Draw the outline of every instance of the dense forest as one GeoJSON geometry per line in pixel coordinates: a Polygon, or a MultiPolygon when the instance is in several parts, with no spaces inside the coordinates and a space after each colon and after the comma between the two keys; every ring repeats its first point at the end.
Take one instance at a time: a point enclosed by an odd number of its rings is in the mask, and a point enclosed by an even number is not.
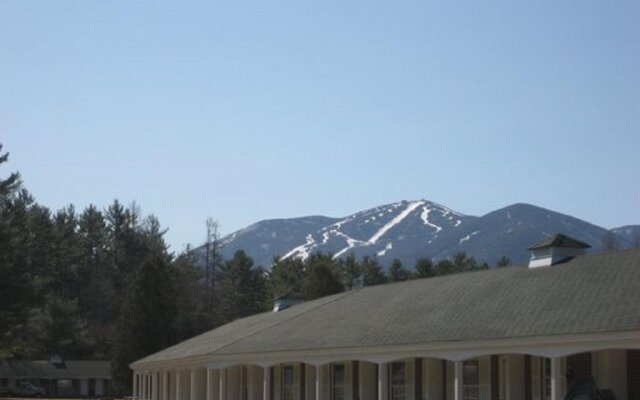
{"type": "MultiPolygon", "coordinates": [[[[211,220],[206,221],[203,237],[204,246],[197,252],[187,247],[177,255],[170,251],[163,237],[166,231],[154,215],[143,216],[138,205],[124,205],[116,200],[104,208],[92,205],[77,211],[72,204],[54,212],[38,203],[25,187],[18,173],[8,173],[8,153],[3,153],[0,145],[0,340],[0,359],[47,359],[54,354],[69,359],[105,359],[111,361],[114,392],[130,393],[131,377],[128,364],[155,351],[238,318],[269,310],[275,297],[288,293],[296,293],[308,300],[363,286],[490,268],[461,253],[450,259],[434,263],[428,258],[419,259],[409,269],[396,260],[387,271],[373,258],[356,259],[352,254],[342,260],[334,259],[331,254],[313,254],[305,260],[275,258],[269,270],[257,265],[241,250],[230,259],[221,259],[217,224],[211,220]]],[[[507,266],[510,260],[503,258],[497,266],[507,266]]]]}

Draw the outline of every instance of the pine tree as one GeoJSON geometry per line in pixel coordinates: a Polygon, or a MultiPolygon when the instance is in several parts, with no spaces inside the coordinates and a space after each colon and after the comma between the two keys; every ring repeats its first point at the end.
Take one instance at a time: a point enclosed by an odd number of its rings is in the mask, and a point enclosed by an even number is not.
{"type": "Polygon", "coordinates": [[[113,271],[109,268],[106,257],[107,235],[107,228],[103,213],[96,207],[90,204],[81,214],[78,221],[79,251],[81,262],[79,273],[79,280],[81,284],[79,299],[79,305],[87,322],[87,329],[94,340],[93,357],[100,358],[107,358],[112,343],[115,329],[118,311],[118,303],[113,281],[113,271]]]}
{"type": "Polygon", "coordinates": [[[344,285],[347,290],[351,290],[356,286],[357,282],[362,276],[362,271],[361,267],[356,258],[354,252],[350,252],[345,258],[341,265],[343,272],[344,285]]]}
{"type": "Polygon", "coordinates": [[[53,295],[47,295],[43,307],[32,310],[30,319],[28,324],[26,337],[30,340],[25,345],[24,357],[35,358],[51,355],[60,355],[66,358],[84,358],[91,355],[95,343],[87,328],[86,320],[82,316],[79,309],[77,299],[67,299],[53,295]]]}
{"type": "Polygon", "coordinates": [[[52,260],[47,271],[48,286],[47,293],[65,300],[78,299],[79,285],[78,268],[80,263],[79,240],[79,236],[77,231],[78,223],[74,207],[69,206],[55,213],[53,221],[53,239],[51,243],[52,260]]]}
{"type": "Polygon", "coordinates": [[[364,286],[371,286],[376,285],[383,284],[387,282],[387,277],[383,269],[380,265],[375,258],[365,256],[361,262],[361,266],[363,274],[363,280],[364,286]]]}
{"type": "Polygon", "coordinates": [[[215,327],[217,324],[212,315],[204,310],[206,305],[202,301],[206,288],[204,280],[204,272],[198,265],[195,253],[188,245],[180,255],[173,261],[173,280],[175,285],[176,295],[176,311],[175,329],[178,340],[184,340],[211,329],[215,327]]]}
{"type": "Polygon", "coordinates": [[[455,272],[455,269],[453,264],[451,260],[445,259],[444,259],[437,262],[434,268],[434,276],[441,276],[450,274],[455,272]]]}
{"type": "Polygon", "coordinates": [[[394,259],[389,269],[389,281],[392,282],[404,281],[409,279],[409,273],[404,267],[399,259],[394,259]]]}
{"type": "Polygon", "coordinates": [[[420,258],[416,260],[414,270],[415,268],[415,274],[417,278],[425,278],[434,276],[435,274],[433,263],[430,258],[420,258]]]}
{"type": "MultiPolygon", "coordinates": [[[[18,340],[20,336],[19,327],[27,321],[32,292],[32,287],[28,267],[28,257],[18,251],[23,245],[28,245],[28,232],[25,232],[28,204],[20,199],[20,182],[18,173],[11,173],[8,178],[0,179],[0,320],[0,359],[12,356],[20,351],[18,340]]],[[[8,161],[8,154],[0,155],[0,165],[8,161]]]]}
{"type": "Polygon", "coordinates": [[[305,268],[305,275],[301,289],[301,294],[305,300],[310,300],[342,292],[344,288],[340,278],[341,272],[340,268],[337,262],[333,259],[332,255],[326,255],[319,253],[315,253],[306,259],[305,268]]]}
{"type": "Polygon", "coordinates": [[[459,252],[454,255],[452,260],[453,268],[453,272],[466,272],[478,270],[478,265],[475,259],[472,257],[467,256],[467,254],[463,252],[459,252]]]}
{"type": "Polygon", "coordinates": [[[269,289],[272,299],[288,293],[293,293],[300,294],[302,289],[302,284],[304,280],[305,272],[305,266],[303,261],[296,258],[280,259],[275,256],[271,270],[268,277],[269,285],[269,289]]]}
{"type": "MultiPolygon", "coordinates": [[[[17,191],[21,184],[20,179],[20,175],[16,172],[12,172],[8,177],[4,179],[0,179],[0,196],[2,197],[9,196],[17,191]]],[[[0,143],[0,165],[8,161],[9,153],[2,154],[3,145],[0,143]]]]}
{"type": "Polygon", "coordinates": [[[236,252],[231,260],[225,262],[221,271],[219,279],[219,287],[217,293],[217,301],[219,313],[218,320],[221,324],[226,323],[235,319],[244,317],[268,310],[266,283],[265,274],[261,267],[254,268],[252,259],[246,255],[245,251],[240,250],[236,252]]]}
{"type": "Polygon", "coordinates": [[[134,361],[166,347],[174,343],[175,337],[174,327],[175,309],[175,295],[170,268],[167,262],[166,254],[157,253],[150,256],[133,275],[133,280],[127,291],[125,299],[122,304],[121,314],[118,323],[111,361],[111,367],[114,392],[119,395],[130,394],[132,385],[132,376],[128,365],[134,361]]]}
{"type": "Polygon", "coordinates": [[[508,257],[503,255],[503,256],[500,257],[496,263],[496,267],[498,268],[502,268],[510,266],[511,262],[509,258],[508,257]]]}
{"type": "Polygon", "coordinates": [[[205,278],[204,285],[205,289],[203,299],[205,312],[213,319],[214,298],[215,300],[216,279],[222,262],[220,237],[219,230],[219,223],[212,218],[208,218],[206,222],[205,260],[205,278]]]}

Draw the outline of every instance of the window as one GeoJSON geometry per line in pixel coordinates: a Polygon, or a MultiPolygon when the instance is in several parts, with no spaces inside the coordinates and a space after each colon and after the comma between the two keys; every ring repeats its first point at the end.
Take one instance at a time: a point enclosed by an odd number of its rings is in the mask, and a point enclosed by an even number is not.
{"type": "Polygon", "coordinates": [[[405,400],[406,396],[406,366],[404,362],[393,362],[390,366],[390,389],[391,393],[390,400],[405,400]]]}
{"type": "Polygon", "coordinates": [[[332,400],[346,400],[346,389],[345,366],[342,362],[338,364],[332,364],[332,400]]]}
{"type": "Polygon", "coordinates": [[[282,381],[282,385],[283,399],[286,400],[294,400],[294,367],[290,365],[287,365],[283,367],[282,381]]]}
{"type": "Polygon", "coordinates": [[[463,362],[463,367],[462,365],[463,373],[463,400],[479,400],[480,396],[479,377],[479,364],[478,360],[468,360],[463,362]]]}
{"type": "Polygon", "coordinates": [[[543,369],[542,373],[543,389],[542,398],[545,400],[551,400],[551,358],[544,358],[542,365],[543,369]]]}

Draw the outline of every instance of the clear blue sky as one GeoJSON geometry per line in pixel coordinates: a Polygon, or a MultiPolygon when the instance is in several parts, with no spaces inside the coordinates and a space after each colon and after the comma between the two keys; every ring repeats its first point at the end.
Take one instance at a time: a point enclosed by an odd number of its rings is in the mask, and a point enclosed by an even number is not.
{"type": "Polygon", "coordinates": [[[372,206],[405,199],[428,198],[468,214],[479,215],[515,202],[528,202],[580,217],[609,228],[640,221],[640,1],[545,1],[525,2],[342,1],[44,1],[4,0],[0,2],[0,140],[11,153],[10,168],[2,168],[0,176],[17,169],[39,202],[56,209],[70,202],[81,208],[92,202],[103,207],[117,197],[124,202],[138,201],[144,213],[155,213],[170,230],[166,237],[175,250],[203,239],[205,218],[214,216],[225,234],[261,219],[318,214],[341,216],[372,206]]]}

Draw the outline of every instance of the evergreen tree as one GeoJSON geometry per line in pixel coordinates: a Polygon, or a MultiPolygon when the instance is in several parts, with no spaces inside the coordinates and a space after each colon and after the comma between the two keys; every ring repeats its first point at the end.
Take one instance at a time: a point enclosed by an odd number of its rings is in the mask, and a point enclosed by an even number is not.
{"type": "Polygon", "coordinates": [[[305,274],[301,289],[301,294],[305,300],[310,300],[342,292],[344,288],[340,276],[340,269],[337,262],[333,259],[332,255],[326,255],[319,253],[314,253],[307,259],[305,269],[305,274]]]}
{"type": "Polygon", "coordinates": [[[509,258],[508,257],[503,255],[499,258],[496,264],[497,269],[498,268],[502,268],[510,266],[511,262],[509,258]]]}
{"type": "Polygon", "coordinates": [[[444,259],[437,262],[434,268],[434,276],[441,276],[450,274],[455,272],[454,266],[451,260],[445,259],[444,259]]]}
{"type": "Polygon", "coordinates": [[[361,266],[363,274],[363,280],[364,286],[371,286],[376,285],[383,284],[387,282],[387,277],[383,269],[380,265],[375,258],[365,256],[361,262],[361,266]]]}
{"type": "Polygon", "coordinates": [[[361,267],[356,258],[354,252],[350,252],[345,258],[341,265],[343,272],[344,285],[348,291],[353,289],[362,275],[362,271],[361,267]]]}
{"type": "Polygon", "coordinates": [[[53,220],[53,239],[51,245],[52,259],[47,271],[47,292],[62,299],[69,300],[78,298],[79,286],[78,268],[80,263],[79,240],[77,229],[78,222],[76,216],[73,206],[69,206],[56,213],[53,220]]]}
{"type": "Polygon", "coordinates": [[[108,234],[107,253],[111,267],[114,271],[114,287],[118,293],[125,293],[127,284],[131,280],[130,276],[139,265],[147,258],[148,248],[145,243],[145,239],[141,232],[141,228],[139,220],[139,212],[135,204],[126,209],[117,199],[106,209],[107,230],[108,234]]]}
{"type": "Polygon", "coordinates": [[[94,340],[93,356],[97,358],[107,358],[114,334],[118,312],[118,303],[113,281],[113,270],[110,269],[106,259],[107,233],[107,228],[104,216],[94,205],[90,205],[81,214],[78,221],[79,251],[81,262],[79,270],[79,280],[81,284],[79,299],[79,305],[87,322],[87,329],[94,340]]]}
{"type": "Polygon", "coordinates": [[[37,358],[46,355],[60,355],[66,358],[84,358],[92,355],[92,348],[95,344],[91,337],[85,320],[81,315],[77,299],[66,299],[59,296],[50,295],[45,298],[43,307],[32,310],[27,330],[27,336],[30,340],[24,345],[23,356],[30,358],[37,358]]]}
{"type": "Polygon", "coordinates": [[[417,278],[425,278],[434,276],[435,274],[433,263],[430,258],[420,258],[416,260],[414,270],[415,268],[415,274],[417,278]]]}
{"type": "MultiPolygon", "coordinates": [[[[11,356],[20,351],[19,342],[21,326],[26,322],[31,299],[31,288],[27,265],[28,259],[25,255],[21,257],[17,249],[28,240],[25,230],[24,220],[27,213],[27,205],[16,196],[20,188],[19,174],[13,172],[8,178],[0,179],[0,278],[0,327],[0,359],[11,356]]],[[[6,162],[9,154],[0,155],[0,165],[6,162]]]]}
{"type": "MultiPolygon", "coordinates": [[[[14,173],[10,173],[8,177],[4,179],[0,179],[0,197],[9,196],[17,191],[21,184],[20,179],[20,175],[16,172],[12,172],[14,173]]],[[[0,143],[0,165],[8,161],[9,153],[2,154],[3,145],[0,143]]]]}
{"type": "Polygon", "coordinates": [[[206,232],[204,269],[205,269],[204,293],[203,300],[205,312],[213,319],[213,313],[216,284],[216,279],[222,262],[221,247],[218,222],[209,217],[206,222],[206,232]]]}
{"type": "Polygon", "coordinates": [[[219,279],[219,287],[217,293],[218,298],[217,301],[219,313],[218,319],[221,323],[226,323],[235,319],[244,317],[268,310],[265,274],[262,268],[254,268],[252,259],[247,256],[244,251],[238,250],[232,259],[224,263],[219,279]]]}
{"type": "Polygon", "coordinates": [[[141,265],[133,275],[133,280],[127,291],[127,294],[122,304],[121,314],[118,323],[111,361],[111,367],[114,392],[119,395],[131,394],[132,376],[128,365],[134,361],[166,347],[174,343],[175,294],[166,254],[158,253],[150,255],[141,265]]]}
{"type": "Polygon", "coordinates": [[[490,265],[486,262],[482,262],[482,263],[477,265],[476,270],[486,270],[491,269],[490,265]]]}
{"type": "Polygon", "coordinates": [[[404,281],[409,279],[409,273],[404,267],[399,259],[394,259],[389,269],[389,281],[392,282],[404,281]]]}
{"type": "Polygon", "coordinates": [[[203,269],[198,267],[195,253],[188,247],[174,260],[173,277],[176,293],[176,311],[175,330],[177,334],[177,340],[183,340],[189,338],[213,328],[217,325],[213,315],[205,311],[205,305],[202,301],[203,295],[206,289],[203,269]]]}
{"type": "Polygon", "coordinates": [[[475,259],[472,257],[467,256],[467,254],[463,252],[459,252],[453,255],[452,261],[453,267],[453,272],[457,273],[460,272],[465,272],[478,270],[478,265],[475,259]]]}
{"type": "Polygon", "coordinates": [[[305,266],[303,261],[297,258],[279,259],[277,256],[274,260],[271,271],[268,278],[269,280],[269,289],[272,299],[287,293],[293,293],[300,294],[302,289],[302,284],[304,280],[305,272],[305,266]]]}

